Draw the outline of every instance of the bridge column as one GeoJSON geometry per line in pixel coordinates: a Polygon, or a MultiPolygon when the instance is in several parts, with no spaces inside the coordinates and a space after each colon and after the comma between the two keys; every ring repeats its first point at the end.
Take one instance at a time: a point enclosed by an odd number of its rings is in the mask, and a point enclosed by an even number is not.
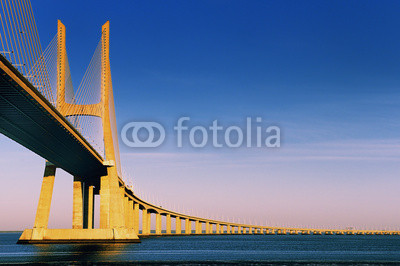
{"type": "Polygon", "coordinates": [[[148,216],[147,222],[147,226],[149,236],[151,233],[151,213],[149,211],[147,218],[148,216]]]}
{"type": "Polygon", "coordinates": [[[119,186],[117,171],[115,166],[106,168],[108,172],[107,176],[101,177],[100,200],[100,228],[125,228],[125,217],[124,219],[125,211],[123,198],[121,195],[121,190],[119,186]]]}
{"type": "Polygon", "coordinates": [[[73,186],[73,215],[72,228],[75,229],[83,229],[83,215],[84,217],[83,210],[83,183],[81,178],[79,177],[74,177],[73,186]]]}
{"type": "Polygon", "coordinates": [[[128,198],[128,229],[134,229],[134,213],[133,200],[132,200],[128,198]]]}
{"type": "Polygon", "coordinates": [[[191,234],[191,224],[190,219],[186,218],[185,221],[185,234],[191,234]]]}
{"type": "Polygon", "coordinates": [[[231,234],[231,226],[229,225],[227,225],[227,234],[231,234]]]}
{"type": "Polygon", "coordinates": [[[196,220],[195,223],[195,234],[201,234],[201,225],[199,220],[196,220]]]}
{"type": "Polygon", "coordinates": [[[148,211],[147,209],[143,209],[142,212],[142,234],[145,235],[149,235],[150,232],[149,223],[148,221],[150,220],[149,218],[150,214],[149,216],[148,211]]]}
{"type": "Polygon", "coordinates": [[[88,182],[83,182],[83,179],[79,177],[74,177],[73,186],[73,214],[72,229],[82,229],[93,228],[94,206],[94,200],[93,189],[94,189],[93,185],[89,185],[88,182]]]}
{"type": "Polygon", "coordinates": [[[176,217],[175,219],[176,225],[175,233],[177,234],[181,234],[182,233],[181,226],[181,221],[180,217],[176,217]]]}
{"type": "Polygon", "coordinates": [[[129,215],[130,217],[129,201],[128,197],[123,197],[124,206],[124,210],[125,226],[127,228],[129,228],[130,223],[130,219],[129,215]]]}
{"type": "Polygon", "coordinates": [[[93,229],[94,227],[94,187],[93,185],[89,185],[88,188],[88,205],[87,203],[88,209],[88,217],[87,228],[89,229],[93,229]]]}
{"type": "Polygon", "coordinates": [[[51,203],[53,191],[55,177],[56,167],[52,164],[46,161],[46,164],[42,183],[40,195],[37,209],[35,221],[34,225],[34,229],[46,229],[48,225],[51,203]]]}
{"type": "Polygon", "coordinates": [[[110,197],[109,180],[108,176],[102,176],[100,180],[100,193],[99,191],[100,197],[100,228],[102,229],[106,229],[110,228],[110,197]]]}
{"type": "Polygon", "coordinates": [[[119,186],[119,193],[120,193],[119,197],[121,201],[122,205],[122,216],[123,220],[122,227],[127,228],[128,222],[127,212],[128,206],[127,198],[125,196],[125,187],[123,186],[119,186]]]}
{"type": "Polygon", "coordinates": [[[162,231],[162,224],[161,215],[160,213],[156,213],[156,233],[157,235],[161,235],[162,231]]]}
{"type": "Polygon", "coordinates": [[[114,146],[118,147],[118,139],[116,138],[114,143],[112,122],[116,115],[112,113],[114,107],[110,68],[109,51],[109,22],[107,21],[102,27],[101,50],[101,102],[103,110],[102,115],[104,147],[105,156],[109,164],[107,171],[106,179],[108,179],[109,198],[108,199],[108,210],[106,210],[109,214],[109,227],[115,229],[125,229],[124,210],[124,205],[120,193],[116,156],[114,146]]]}
{"type": "Polygon", "coordinates": [[[166,234],[171,234],[171,216],[172,215],[168,214],[166,216],[166,234]]]}
{"type": "Polygon", "coordinates": [[[133,218],[133,228],[137,235],[138,233],[139,235],[139,216],[140,218],[139,209],[139,205],[138,203],[134,203],[133,218]]]}
{"type": "Polygon", "coordinates": [[[220,224],[216,224],[216,234],[220,234],[221,225],[220,224]]]}
{"type": "Polygon", "coordinates": [[[205,225],[206,228],[206,232],[205,230],[206,234],[210,234],[210,223],[208,222],[206,222],[206,227],[205,225]]]}
{"type": "Polygon", "coordinates": [[[86,181],[82,182],[82,189],[83,193],[82,197],[83,211],[82,209],[83,215],[83,226],[84,230],[89,228],[89,223],[90,221],[93,226],[93,215],[94,211],[93,206],[94,208],[93,186],[86,181]]]}

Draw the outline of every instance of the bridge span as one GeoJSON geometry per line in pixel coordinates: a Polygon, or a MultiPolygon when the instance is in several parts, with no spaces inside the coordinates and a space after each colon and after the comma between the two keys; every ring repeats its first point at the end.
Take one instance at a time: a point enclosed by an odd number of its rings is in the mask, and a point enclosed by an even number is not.
{"type": "Polygon", "coordinates": [[[86,140],[78,131],[44,96],[1,55],[0,56],[0,132],[46,159],[71,174],[77,176],[82,176],[93,177],[105,174],[104,160],[98,153],[86,140]]]}
{"type": "Polygon", "coordinates": [[[77,93],[72,87],[66,45],[66,30],[64,25],[58,20],[57,33],[50,45],[49,52],[43,52],[35,39],[36,33],[30,1],[19,3],[26,6],[22,9],[13,9],[12,0],[4,0],[5,6],[11,8],[11,15],[7,12],[0,13],[0,31],[2,51],[0,57],[0,132],[44,158],[46,162],[34,225],[32,229],[25,229],[18,243],[92,243],[141,242],[139,237],[187,235],[238,234],[272,234],[283,235],[292,234],[311,235],[399,235],[400,231],[372,230],[352,230],[274,227],[235,223],[192,216],[168,210],[145,201],[136,195],[134,190],[123,181],[120,166],[118,140],[109,55],[109,21],[101,27],[101,38],[80,87],[77,93]],[[71,229],[48,229],[48,222],[57,167],[73,175],[73,208],[71,229]],[[89,141],[90,135],[84,129],[93,125],[87,119],[98,119],[101,123],[100,147],[94,148],[96,143],[89,141]],[[94,195],[100,195],[100,228],[94,228],[94,195]],[[47,69],[54,69],[56,83],[51,84],[47,69]],[[151,230],[151,216],[155,216],[155,231],[151,230]],[[91,98],[87,102],[87,95],[93,95],[98,91],[98,97],[91,98]],[[15,27],[11,32],[3,26],[15,27]],[[19,23],[8,23],[18,18],[19,23]],[[53,51],[53,57],[47,56],[53,51]],[[15,36],[13,32],[21,33],[15,36]]]}

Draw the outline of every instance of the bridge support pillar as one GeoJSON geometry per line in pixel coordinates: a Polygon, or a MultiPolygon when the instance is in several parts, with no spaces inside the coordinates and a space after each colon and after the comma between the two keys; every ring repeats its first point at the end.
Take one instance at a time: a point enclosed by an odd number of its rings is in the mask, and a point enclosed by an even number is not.
{"type": "Polygon", "coordinates": [[[75,229],[83,229],[83,220],[84,216],[83,212],[84,212],[83,208],[84,202],[83,204],[84,198],[83,194],[84,192],[83,183],[81,178],[79,177],[74,177],[73,186],[73,213],[72,228],[75,229]]]}
{"type": "Polygon", "coordinates": [[[138,203],[134,203],[133,210],[133,226],[134,230],[138,235],[139,231],[139,221],[140,217],[139,210],[139,205],[138,203]]]}
{"type": "Polygon", "coordinates": [[[200,221],[196,220],[195,223],[195,233],[197,234],[201,234],[202,229],[201,231],[201,225],[200,221]]]}
{"type": "Polygon", "coordinates": [[[157,235],[161,235],[162,233],[162,224],[161,215],[160,213],[156,213],[156,233],[157,235]]]}
{"type": "Polygon", "coordinates": [[[89,229],[93,229],[94,227],[94,187],[93,185],[89,185],[88,188],[88,205],[87,203],[88,209],[88,217],[87,228],[89,229]]]}
{"type": "Polygon", "coordinates": [[[166,234],[171,234],[171,216],[172,215],[168,214],[166,216],[166,234]]]}
{"type": "Polygon", "coordinates": [[[122,225],[119,227],[122,227],[127,228],[128,226],[128,212],[127,214],[128,208],[128,200],[126,196],[125,198],[125,187],[119,185],[120,199],[121,204],[122,202],[122,207],[121,211],[122,217],[122,225]]]}
{"type": "Polygon", "coordinates": [[[182,232],[181,225],[181,221],[180,217],[176,217],[175,220],[176,226],[175,233],[177,234],[181,234],[182,232]]]}
{"type": "Polygon", "coordinates": [[[50,210],[54,185],[56,168],[52,163],[46,162],[46,164],[42,184],[41,189],[40,196],[37,209],[32,238],[33,239],[42,238],[43,229],[46,229],[48,225],[50,210]]]}
{"type": "Polygon", "coordinates": [[[191,234],[191,223],[189,219],[187,217],[185,220],[185,234],[191,234]]]}
{"type": "MultiPolygon", "coordinates": [[[[134,213],[133,200],[132,200],[128,198],[128,229],[134,229],[134,213]]],[[[138,232],[136,231],[135,231],[136,233],[138,232]]]]}
{"type": "Polygon", "coordinates": [[[109,211],[110,205],[110,197],[109,180],[108,176],[102,176],[100,182],[100,193],[99,191],[100,197],[100,229],[103,229],[110,228],[110,215],[109,211]]]}
{"type": "Polygon", "coordinates": [[[206,234],[210,234],[210,223],[208,222],[206,222],[205,228],[205,232],[206,234]]]}
{"type": "Polygon", "coordinates": [[[123,197],[124,211],[125,228],[129,228],[130,226],[130,213],[129,204],[129,200],[128,198],[123,196],[123,197]]]}
{"type": "Polygon", "coordinates": [[[142,235],[149,235],[150,233],[149,223],[150,217],[149,217],[150,215],[147,210],[148,209],[143,209],[142,212],[142,235]]]}
{"type": "Polygon", "coordinates": [[[93,229],[94,205],[94,198],[93,191],[94,187],[86,182],[84,182],[82,178],[78,177],[74,177],[73,186],[73,214],[72,229],[93,229]]]}
{"type": "Polygon", "coordinates": [[[151,232],[151,214],[149,211],[147,217],[148,217],[147,222],[147,227],[148,233],[150,236],[151,232]]]}

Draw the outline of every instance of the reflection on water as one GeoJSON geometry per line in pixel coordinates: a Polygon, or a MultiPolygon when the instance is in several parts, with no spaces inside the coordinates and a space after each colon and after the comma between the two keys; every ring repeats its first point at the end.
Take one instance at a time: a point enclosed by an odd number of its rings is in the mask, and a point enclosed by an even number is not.
{"type": "Polygon", "coordinates": [[[72,244],[52,245],[44,244],[42,245],[32,245],[35,249],[34,255],[33,262],[50,262],[59,261],[80,262],[103,261],[118,261],[123,258],[117,258],[124,253],[126,248],[126,244],[72,244]]]}
{"type": "Polygon", "coordinates": [[[49,263],[60,262],[65,264],[95,262],[111,263],[126,262],[167,262],[171,264],[178,262],[182,263],[241,262],[251,263],[260,262],[306,262],[319,263],[334,262],[361,263],[393,262],[400,266],[400,236],[315,236],[311,235],[303,236],[289,235],[285,236],[265,235],[241,235],[158,237],[142,239],[142,243],[128,244],[92,244],[88,245],[68,244],[38,245],[16,245],[20,233],[0,233],[0,263],[49,263]]]}

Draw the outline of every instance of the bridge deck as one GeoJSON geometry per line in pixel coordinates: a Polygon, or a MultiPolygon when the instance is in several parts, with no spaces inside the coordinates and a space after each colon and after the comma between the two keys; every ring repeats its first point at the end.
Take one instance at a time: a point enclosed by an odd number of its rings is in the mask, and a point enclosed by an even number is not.
{"type": "Polygon", "coordinates": [[[104,175],[106,170],[103,164],[103,159],[75,128],[32,86],[5,58],[0,55],[0,132],[56,165],[73,175],[89,178],[104,175]]]}

